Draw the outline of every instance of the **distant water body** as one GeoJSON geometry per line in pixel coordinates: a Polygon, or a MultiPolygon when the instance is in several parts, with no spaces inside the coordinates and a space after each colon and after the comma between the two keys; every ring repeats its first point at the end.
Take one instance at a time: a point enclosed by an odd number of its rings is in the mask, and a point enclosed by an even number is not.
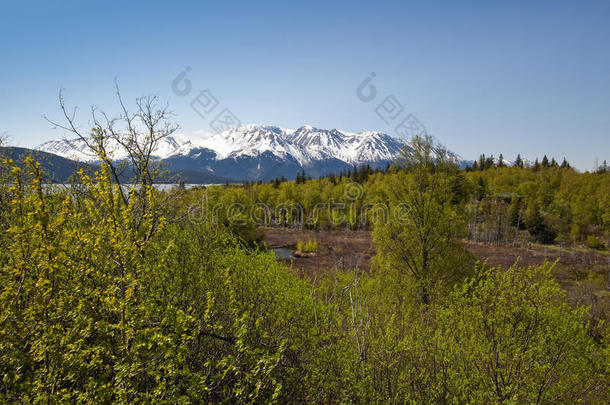
{"type": "MultiPolygon", "coordinates": [[[[206,187],[216,185],[220,185],[222,184],[211,183],[209,184],[182,184],[184,185],[176,184],[155,184],[153,185],[157,190],[162,191],[170,191],[178,188],[183,186],[185,190],[186,189],[190,189],[196,187],[206,187]]],[[[44,184],[43,186],[45,189],[53,191],[70,189],[73,186],[70,184],[44,184]]],[[[130,184],[122,184],[123,189],[128,190],[134,186],[130,184]]]]}

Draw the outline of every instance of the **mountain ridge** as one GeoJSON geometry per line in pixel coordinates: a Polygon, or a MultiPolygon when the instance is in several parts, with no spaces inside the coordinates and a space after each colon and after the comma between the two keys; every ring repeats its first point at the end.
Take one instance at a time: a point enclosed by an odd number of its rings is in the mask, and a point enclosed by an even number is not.
{"type": "MultiPolygon", "coordinates": [[[[404,142],[381,132],[367,131],[356,133],[334,129],[330,130],[320,129],[307,125],[292,129],[286,129],[275,126],[267,126],[251,124],[228,129],[220,134],[207,137],[189,136],[181,134],[173,134],[161,140],[155,155],[162,160],[179,155],[186,156],[194,149],[209,149],[215,153],[218,160],[243,156],[255,157],[267,151],[279,158],[289,160],[293,158],[303,167],[314,165],[316,161],[335,158],[351,165],[391,160],[399,153],[404,142]]],[[[90,154],[84,141],[80,139],[65,139],[48,141],[36,147],[36,149],[79,161],[93,161],[97,159],[90,154]]],[[[120,160],[126,157],[125,151],[118,147],[117,142],[110,142],[110,148],[114,159],[120,160]]]]}
{"type": "MultiPolygon", "coordinates": [[[[276,177],[294,178],[298,171],[305,170],[313,176],[325,175],[348,169],[354,166],[366,164],[376,167],[383,167],[394,160],[403,147],[404,142],[381,132],[367,131],[356,133],[334,129],[319,129],[309,125],[305,125],[292,129],[286,129],[276,126],[250,124],[229,129],[219,134],[207,137],[173,134],[161,140],[155,154],[156,158],[165,163],[171,172],[198,172],[238,180],[267,180],[276,177]]],[[[85,142],[80,139],[49,140],[35,148],[39,150],[73,160],[92,163],[98,160],[88,150],[85,142]]],[[[127,157],[126,151],[122,150],[115,141],[111,141],[109,147],[112,159],[121,160],[127,157]]]]}
{"type": "MultiPolygon", "coordinates": [[[[161,139],[154,156],[169,171],[171,179],[180,179],[187,182],[198,182],[205,178],[210,181],[267,181],[277,178],[295,179],[297,173],[305,170],[312,178],[349,170],[355,166],[368,165],[374,168],[383,168],[394,161],[405,145],[405,141],[378,131],[364,131],[357,133],[335,129],[321,129],[306,125],[291,129],[268,125],[249,124],[232,128],[213,136],[189,136],[182,134],[173,134],[161,139]]],[[[94,163],[98,160],[88,149],[86,142],[81,139],[51,140],[40,145],[35,149],[81,162],[94,163]]],[[[108,147],[112,159],[119,161],[127,158],[127,154],[116,141],[110,140],[108,147]]],[[[459,156],[449,152],[452,157],[459,161],[459,156]]],[[[460,161],[463,167],[471,162],[460,161]]]]}

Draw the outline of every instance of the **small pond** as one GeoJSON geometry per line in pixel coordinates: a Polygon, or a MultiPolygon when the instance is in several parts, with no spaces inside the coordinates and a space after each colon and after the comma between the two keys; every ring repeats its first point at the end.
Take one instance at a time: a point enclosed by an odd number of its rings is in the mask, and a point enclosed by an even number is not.
{"type": "Polygon", "coordinates": [[[293,257],[292,252],[290,249],[286,248],[273,248],[275,249],[271,249],[275,254],[278,259],[292,259],[293,257]]]}

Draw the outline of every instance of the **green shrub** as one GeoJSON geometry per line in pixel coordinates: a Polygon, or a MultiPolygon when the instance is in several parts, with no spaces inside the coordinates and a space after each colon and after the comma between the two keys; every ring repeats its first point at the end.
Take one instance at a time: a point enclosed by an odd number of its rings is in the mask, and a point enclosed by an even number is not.
{"type": "Polygon", "coordinates": [[[299,241],[298,240],[297,246],[297,250],[304,253],[316,253],[318,250],[318,241],[315,239],[311,240],[310,238],[307,242],[299,241]]]}
{"type": "Polygon", "coordinates": [[[603,242],[598,239],[593,235],[589,235],[586,240],[586,244],[588,248],[594,249],[601,250],[605,249],[605,246],[603,242]]]}
{"type": "Polygon", "coordinates": [[[153,402],[178,403],[259,403],[288,402],[294,398],[304,398],[305,365],[315,355],[319,340],[316,324],[316,305],[307,286],[271,255],[247,249],[237,236],[221,226],[166,221],[157,211],[156,193],[150,187],[139,200],[133,196],[126,205],[111,181],[106,168],[94,178],[84,177],[87,196],[69,195],[62,201],[43,192],[39,165],[29,162],[33,180],[29,183],[18,168],[13,169],[11,224],[6,233],[1,234],[0,277],[0,403],[153,402]]]}
{"type": "Polygon", "coordinates": [[[309,240],[305,247],[306,251],[311,252],[317,252],[318,250],[318,244],[317,240],[309,240]]]}

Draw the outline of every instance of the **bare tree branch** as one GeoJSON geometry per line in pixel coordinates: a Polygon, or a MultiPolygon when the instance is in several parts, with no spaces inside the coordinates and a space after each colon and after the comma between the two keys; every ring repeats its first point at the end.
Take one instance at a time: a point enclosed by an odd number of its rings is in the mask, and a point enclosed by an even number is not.
{"type": "Polygon", "coordinates": [[[168,104],[159,107],[158,96],[146,96],[136,99],[134,112],[130,112],[123,98],[117,81],[115,79],[115,91],[120,109],[119,116],[111,117],[95,106],[91,106],[91,132],[85,133],[77,124],[77,107],[70,111],[66,106],[62,88],[59,93],[59,103],[65,123],[60,123],[43,116],[52,125],[73,134],[82,141],[89,151],[108,166],[114,182],[118,183],[122,199],[126,204],[129,198],[122,186],[127,169],[133,173],[133,177],[129,182],[136,186],[134,193],[139,197],[143,196],[148,186],[152,186],[160,175],[160,164],[155,161],[155,154],[162,140],[176,131],[180,127],[168,121],[173,115],[169,110],[168,104]],[[115,153],[119,151],[127,155],[123,161],[116,159],[115,153]]]}

